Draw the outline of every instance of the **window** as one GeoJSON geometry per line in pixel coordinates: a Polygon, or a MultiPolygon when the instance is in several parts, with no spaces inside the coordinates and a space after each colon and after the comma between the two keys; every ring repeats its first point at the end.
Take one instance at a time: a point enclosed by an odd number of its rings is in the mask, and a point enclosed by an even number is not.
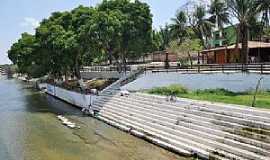
{"type": "Polygon", "coordinates": [[[216,39],[219,39],[220,38],[219,33],[216,33],[215,36],[216,39]]]}

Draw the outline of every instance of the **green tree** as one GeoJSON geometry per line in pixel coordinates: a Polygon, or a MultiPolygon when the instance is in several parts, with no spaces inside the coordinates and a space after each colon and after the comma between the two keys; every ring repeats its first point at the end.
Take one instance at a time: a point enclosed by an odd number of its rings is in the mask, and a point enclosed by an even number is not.
{"type": "MultiPolygon", "coordinates": [[[[34,67],[52,75],[56,78],[69,74],[74,74],[79,79],[81,78],[80,73],[80,69],[83,64],[92,64],[92,62],[99,62],[103,60],[107,57],[111,64],[113,56],[116,60],[121,59],[124,64],[127,58],[139,57],[152,49],[153,44],[152,33],[152,16],[148,5],[137,0],[134,2],[127,0],[119,0],[109,1],[105,0],[96,8],[79,6],[71,11],[53,13],[50,17],[42,21],[36,31],[36,35],[30,35],[24,34],[20,40],[12,46],[9,52],[10,59],[19,67],[22,72],[29,72],[27,67],[34,67]]],[[[32,72],[37,73],[33,69],[32,72]]]]}
{"type": "Polygon", "coordinates": [[[187,19],[186,15],[184,11],[181,11],[177,13],[176,17],[172,19],[173,23],[173,24],[170,25],[172,36],[173,38],[177,39],[179,44],[181,44],[184,40],[184,39],[187,35],[187,19]]]}
{"type": "Polygon", "coordinates": [[[262,21],[264,25],[264,26],[269,27],[270,10],[270,1],[268,0],[260,0],[259,2],[260,4],[258,5],[261,5],[262,13],[262,21]]]}
{"type": "Polygon", "coordinates": [[[165,27],[161,28],[163,27],[160,28],[161,40],[161,47],[164,51],[165,50],[168,48],[169,44],[169,43],[172,39],[172,34],[169,26],[166,24],[165,27]]]}
{"type": "Polygon", "coordinates": [[[91,19],[93,13],[96,9],[80,6],[69,12],[56,12],[52,14],[49,18],[42,21],[40,27],[38,27],[36,31],[36,35],[47,58],[47,65],[49,65],[50,71],[54,76],[59,77],[62,75],[65,75],[69,73],[74,73],[77,78],[80,79],[80,67],[82,63],[82,58],[84,53],[89,52],[89,45],[85,39],[89,39],[84,36],[81,36],[82,28],[86,26],[91,19]]]}
{"type": "Polygon", "coordinates": [[[229,19],[229,14],[227,6],[224,0],[213,0],[211,3],[209,11],[210,15],[211,14],[210,18],[209,18],[212,23],[216,24],[216,27],[221,30],[223,29],[224,25],[229,23],[230,22],[229,19]]]}
{"type": "Polygon", "coordinates": [[[105,0],[96,8],[100,11],[108,12],[111,11],[117,11],[121,12],[122,16],[125,17],[122,22],[120,50],[122,62],[124,64],[124,68],[126,68],[126,58],[134,58],[142,56],[146,52],[150,51],[152,44],[152,37],[151,39],[152,31],[152,16],[149,5],[138,0],[132,2],[129,0],[115,0],[111,1],[105,0]]]}
{"type": "Polygon", "coordinates": [[[257,17],[253,17],[252,19],[251,17],[249,24],[250,22],[249,33],[249,40],[261,40],[261,38],[264,33],[263,30],[264,32],[264,25],[257,17]]]}
{"type": "Polygon", "coordinates": [[[122,30],[124,25],[124,21],[125,17],[124,16],[121,12],[116,10],[111,10],[113,11],[99,11],[92,15],[92,17],[88,24],[85,26],[83,30],[84,30],[81,34],[90,38],[88,40],[90,44],[91,42],[91,50],[97,52],[101,54],[105,54],[108,58],[109,59],[109,63],[112,64],[112,61],[113,57],[117,60],[118,60],[119,54],[121,48],[120,47],[122,40],[122,30]]]}
{"type": "Polygon", "coordinates": [[[42,68],[41,65],[40,60],[41,58],[39,53],[40,53],[38,41],[37,43],[35,36],[27,33],[23,33],[20,38],[17,42],[13,44],[8,52],[8,56],[11,61],[18,67],[18,72],[26,74],[30,77],[38,77],[43,76],[46,72],[46,68],[42,68]]]}
{"type": "Polygon", "coordinates": [[[194,32],[199,40],[200,38],[202,45],[205,47],[203,48],[208,48],[208,41],[209,37],[211,37],[212,32],[212,28],[214,25],[206,15],[207,15],[205,8],[201,7],[196,7],[196,8],[191,18],[190,19],[190,23],[194,32]]]}
{"type": "Polygon", "coordinates": [[[154,51],[158,51],[162,50],[162,39],[161,32],[159,31],[153,30],[152,35],[152,47],[151,51],[154,52],[154,51]]]}
{"type": "Polygon", "coordinates": [[[227,4],[229,8],[230,12],[234,18],[236,18],[239,24],[238,23],[239,31],[239,40],[240,40],[242,44],[241,55],[241,62],[243,63],[247,63],[248,61],[248,48],[249,32],[251,25],[252,19],[255,17],[257,17],[261,10],[261,4],[259,4],[257,0],[227,0],[227,4]]]}
{"type": "Polygon", "coordinates": [[[84,34],[84,29],[91,21],[96,13],[96,8],[79,6],[71,11],[72,18],[71,29],[71,30],[74,34],[72,42],[74,42],[70,46],[72,49],[69,50],[73,53],[74,64],[73,68],[76,76],[79,80],[81,78],[80,71],[81,66],[83,62],[88,61],[82,58],[85,58],[85,54],[89,54],[93,56],[96,55],[91,49],[91,47],[94,42],[90,41],[91,37],[87,37],[88,34],[84,34]]]}
{"type": "Polygon", "coordinates": [[[40,25],[41,26],[37,28],[36,33],[37,40],[38,40],[40,44],[43,51],[43,55],[44,59],[43,59],[45,67],[49,68],[49,72],[57,78],[69,71],[69,69],[71,61],[71,55],[68,54],[66,46],[68,45],[67,42],[73,35],[71,35],[71,32],[66,31],[69,27],[70,22],[71,24],[71,15],[67,12],[62,13],[58,12],[52,14],[52,16],[48,19],[43,20],[40,25]]]}
{"type": "Polygon", "coordinates": [[[170,43],[169,50],[174,53],[178,54],[181,59],[184,60],[187,58],[189,61],[192,68],[193,64],[193,61],[191,53],[198,52],[202,50],[203,48],[199,39],[191,39],[187,38],[179,45],[180,44],[176,41],[171,41],[170,43]]]}

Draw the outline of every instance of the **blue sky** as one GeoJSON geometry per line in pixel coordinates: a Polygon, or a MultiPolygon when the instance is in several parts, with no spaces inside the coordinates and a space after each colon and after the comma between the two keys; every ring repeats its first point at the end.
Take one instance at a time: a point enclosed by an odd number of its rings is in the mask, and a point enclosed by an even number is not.
{"type": "MultiPolygon", "coordinates": [[[[34,29],[39,23],[43,18],[49,17],[52,12],[57,11],[71,10],[79,5],[85,5],[89,6],[90,2],[92,6],[93,6],[101,2],[103,0],[1,0],[0,5],[0,60],[0,64],[11,63],[7,57],[7,52],[11,45],[19,38],[21,33],[25,32],[34,33],[34,29]]],[[[185,0],[142,0],[150,5],[153,16],[153,24],[154,28],[158,28],[166,23],[169,23],[171,18],[175,15],[176,11],[187,1],[185,0]]]]}

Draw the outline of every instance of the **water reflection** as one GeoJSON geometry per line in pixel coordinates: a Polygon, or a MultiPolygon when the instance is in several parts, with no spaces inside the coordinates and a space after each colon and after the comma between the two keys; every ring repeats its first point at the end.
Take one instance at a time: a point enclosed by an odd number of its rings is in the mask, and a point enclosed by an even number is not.
{"type": "Polygon", "coordinates": [[[7,80],[1,79],[0,84],[0,159],[7,160],[58,160],[62,159],[69,160],[127,160],[131,159],[146,160],[164,160],[185,159],[167,151],[113,128],[101,122],[89,117],[84,117],[78,109],[51,97],[41,93],[27,89],[19,82],[15,80],[7,80]],[[81,130],[71,130],[62,125],[55,116],[58,114],[63,114],[81,126],[81,130]]]}

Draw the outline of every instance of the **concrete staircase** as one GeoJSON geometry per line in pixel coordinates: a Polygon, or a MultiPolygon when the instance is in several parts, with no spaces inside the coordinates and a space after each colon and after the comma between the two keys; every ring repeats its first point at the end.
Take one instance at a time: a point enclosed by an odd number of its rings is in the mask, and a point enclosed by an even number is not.
{"type": "Polygon", "coordinates": [[[115,94],[120,92],[121,86],[125,85],[126,84],[131,82],[136,79],[136,77],[143,73],[143,70],[135,70],[133,71],[128,72],[130,73],[124,74],[120,77],[122,78],[120,78],[115,82],[100,92],[100,93],[101,96],[106,95],[104,96],[109,95],[115,94]]]}
{"type": "Polygon", "coordinates": [[[121,97],[116,90],[112,90],[103,94],[98,101],[94,103],[93,109],[99,112],[97,118],[123,130],[178,153],[190,156],[197,156],[202,158],[223,160],[231,159],[266,160],[270,159],[270,111],[261,110],[250,108],[245,108],[238,106],[220,105],[184,99],[178,99],[177,102],[170,102],[166,101],[166,97],[149,95],[140,93],[134,93],[127,97],[121,97]]]}

